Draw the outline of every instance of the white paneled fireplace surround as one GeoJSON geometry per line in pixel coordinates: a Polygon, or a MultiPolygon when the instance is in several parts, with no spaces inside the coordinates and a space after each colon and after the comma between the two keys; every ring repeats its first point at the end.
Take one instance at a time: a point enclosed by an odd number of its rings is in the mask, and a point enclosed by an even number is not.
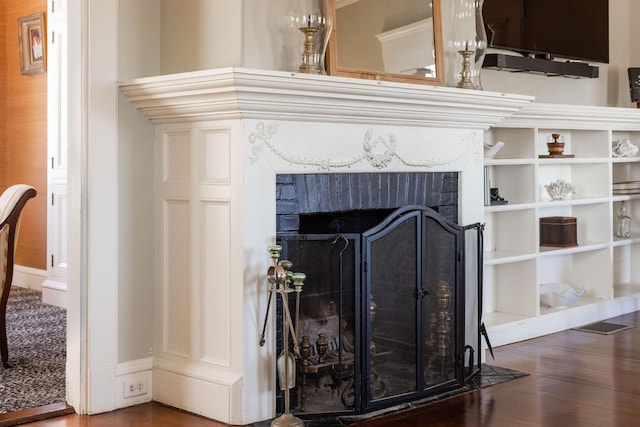
{"type": "Polygon", "coordinates": [[[264,348],[258,345],[267,305],[266,272],[271,262],[266,248],[276,239],[276,175],[305,173],[414,172],[454,171],[459,173],[459,225],[483,222],[483,132],[533,101],[530,97],[449,88],[232,68],[128,80],[120,85],[124,92],[156,127],[156,286],[157,313],[153,371],[153,399],[230,424],[246,424],[275,417],[275,316],[270,315],[264,348]]]}

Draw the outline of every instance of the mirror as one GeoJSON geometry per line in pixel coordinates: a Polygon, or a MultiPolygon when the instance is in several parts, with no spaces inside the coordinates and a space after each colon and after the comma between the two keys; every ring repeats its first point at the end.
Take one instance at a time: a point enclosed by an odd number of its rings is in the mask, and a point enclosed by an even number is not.
{"type": "Polygon", "coordinates": [[[340,76],[436,85],[444,85],[444,57],[442,47],[441,0],[331,0],[334,13],[334,28],[329,41],[327,56],[328,74],[340,76]]]}

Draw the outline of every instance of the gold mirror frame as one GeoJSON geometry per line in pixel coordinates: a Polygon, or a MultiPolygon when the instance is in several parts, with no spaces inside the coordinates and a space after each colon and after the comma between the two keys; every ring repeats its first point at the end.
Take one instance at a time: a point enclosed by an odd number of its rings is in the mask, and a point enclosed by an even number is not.
{"type": "Polygon", "coordinates": [[[334,16],[333,23],[333,30],[330,36],[327,52],[327,69],[329,75],[368,79],[394,81],[424,84],[439,86],[445,86],[444,55],[442,36],[442,23],[441,0],[432,0],[435,62],[436,76],[432,77],[419,76],[407,74],[387,73],[376,70],[362,70],[343,67],[338,64],[337,40],[338,34],[336,0],[330,0],[334,16]]]}

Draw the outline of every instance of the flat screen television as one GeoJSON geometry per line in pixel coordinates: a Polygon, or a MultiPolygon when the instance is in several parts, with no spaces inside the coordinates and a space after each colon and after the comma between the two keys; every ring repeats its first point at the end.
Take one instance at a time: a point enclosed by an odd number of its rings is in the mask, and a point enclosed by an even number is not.
{"type": "Polygon", "coordinates": [[[483,15],[489,47],[510,50],[528,56],[532,55],[549,59],[556,57],[572,60],[578,60],[605,63],[609,63],[609,15],[608,0],[484,0],[483,15]]]}

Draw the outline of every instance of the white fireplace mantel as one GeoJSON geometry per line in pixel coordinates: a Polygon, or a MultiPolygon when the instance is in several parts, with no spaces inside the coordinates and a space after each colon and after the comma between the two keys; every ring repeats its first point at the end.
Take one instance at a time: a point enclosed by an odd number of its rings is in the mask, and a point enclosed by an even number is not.
{"type": "Polygon", "coordinates": [[[276,174],[310,172],[459,171],[459,215],[462,225],[483,220],[483,131],[518,112],[532,101],[532,97],[452,88],[270,71],[228,68],[128,80],[119,85],[128,98],[155,124],[156,310],[152,395],[155,400],[231,424],[248,424],[275,416],[275,348],[273,316],[268,325],[265,347],[257,345],[268,301],[265,274],[270,262],[266,248],[275,242],[275,182],[276,174]]]}
{"type": "Polygon", "coordinates": [[[532,97],[519,95],[433,86],[272,71],[231,68],[218,69],[128,80],[121,83],[122,90],[153,123],[249,118],[400,125],[485,129],[510,116],[532,101],[532,97]]]}

